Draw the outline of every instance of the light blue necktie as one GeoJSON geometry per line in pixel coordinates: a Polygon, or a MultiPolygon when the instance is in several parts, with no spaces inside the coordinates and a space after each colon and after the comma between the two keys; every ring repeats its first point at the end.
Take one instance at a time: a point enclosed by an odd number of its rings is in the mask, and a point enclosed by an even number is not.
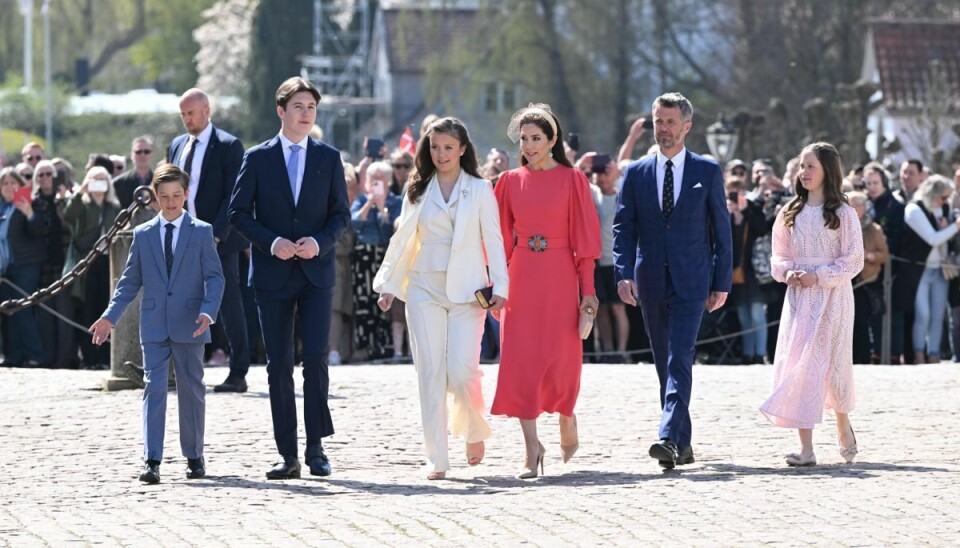
{"type": "Polygon", "coordinates": [[[298,153],[301,147],[296,144],[290,145],[290,155],[286,165],[294,202],[296,205],[298,198],[297,188],[298,174],[298,153]]]}

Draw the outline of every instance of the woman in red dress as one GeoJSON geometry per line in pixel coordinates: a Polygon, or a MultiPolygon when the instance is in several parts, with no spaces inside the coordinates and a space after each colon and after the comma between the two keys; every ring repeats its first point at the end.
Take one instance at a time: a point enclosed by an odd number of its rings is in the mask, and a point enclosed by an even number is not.
{"type": "Polygon", "coordinates": [[[532,105],[515,113],[507,135],[515,142],[520,141],[521,167],[502,174],[495,188],[499,206],[512,296],[501,313],[501,358],[496,394],[490,413],[519,418],[526,445],[526,460],[520,479],[535,478],[543,471],[544,449],[537,436],[537,419],[542,412],[560,414],[561,449],[565,463],[579,447],[574,409],[579,391],[582,362],[582,341],[579,331],[580,313],[594,315],[598,307],[594,286],[594,262],[601,254],[599,223],[586,175],[572,166],[564,153],[560,123],[546,105],[532,105]]]}

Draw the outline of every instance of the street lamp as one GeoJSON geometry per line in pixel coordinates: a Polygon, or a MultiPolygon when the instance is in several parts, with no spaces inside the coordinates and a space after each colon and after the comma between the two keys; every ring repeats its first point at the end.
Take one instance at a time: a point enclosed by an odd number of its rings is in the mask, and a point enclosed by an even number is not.
{"type": "Polygon", "coordinates": [[[20,0],[20,11],[24,18],[24,88],[29,91],[32,86],[32,27],[33,5],[33,0],[20,0]]]}
{"type": "Polygon", "coordinates": [[[711,153],[721,165],[725,165],[728,161],[732,160],[736,151],[738,145],[739,137],[737,129],[726,120],[725,116],[721,112],[717,121],[706,128],[706,140],[711,153]]]}

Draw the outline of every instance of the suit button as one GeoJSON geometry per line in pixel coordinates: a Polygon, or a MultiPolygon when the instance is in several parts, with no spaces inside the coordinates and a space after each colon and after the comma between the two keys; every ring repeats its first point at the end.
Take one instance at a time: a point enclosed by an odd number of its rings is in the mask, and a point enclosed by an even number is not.
{"type": "Polygon", "coordinates": [[[167,296],[168,294],[168,296],[172,296],[172,292],[168,292],[167,296]]]}
{"type": "Polygon", "coordinates": [[[667,229],[670,229],[671,227],[670,223],[669,225],[668,223],[666,226],[667,229]]]}

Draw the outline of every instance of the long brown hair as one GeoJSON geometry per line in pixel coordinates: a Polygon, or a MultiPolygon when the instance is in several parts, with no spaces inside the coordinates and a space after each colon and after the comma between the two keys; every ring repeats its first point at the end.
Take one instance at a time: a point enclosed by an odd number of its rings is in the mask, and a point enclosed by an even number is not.
{"type": "Polygon", "coordinates": [[[432,123],[418,141],[415,163],[415,169],[411,174],[407,192],[410,203],[417,203],[424,194],[431,179],[436,172],[436,167],[433,162],[430,150],[430,139],[432,135],[439,133],[446,134],[458,140],[461,146],[465,146],[464,154],[460,158],[460,166],[463,171],[476,178],[481,178],[478,172],[478,163],[474,146],[471,141],[467,130],[462,121],[454,117],[443,117],[432,123]]]}
{"type": "MultiPolygon", "coordinates": [[[[816,142],[805,147],[800,153],[801,157],[808,152],[814,153],[824,170],[823,190],[824,196],[823,215],[826,227],[834,230],[839,229],[840,221],[837,211],[844,203],[848,203],[847,197],[842,192],[843,173],[839,151],[831,144],[824,142],[816,142]]],[[[799,173],[793,181],[796,197],[788,203],[784,212],[784,224],[788,227],[793,227],[797,216],[806,204],[809,198],[809,192],[803,187],[799,173]]]]}

